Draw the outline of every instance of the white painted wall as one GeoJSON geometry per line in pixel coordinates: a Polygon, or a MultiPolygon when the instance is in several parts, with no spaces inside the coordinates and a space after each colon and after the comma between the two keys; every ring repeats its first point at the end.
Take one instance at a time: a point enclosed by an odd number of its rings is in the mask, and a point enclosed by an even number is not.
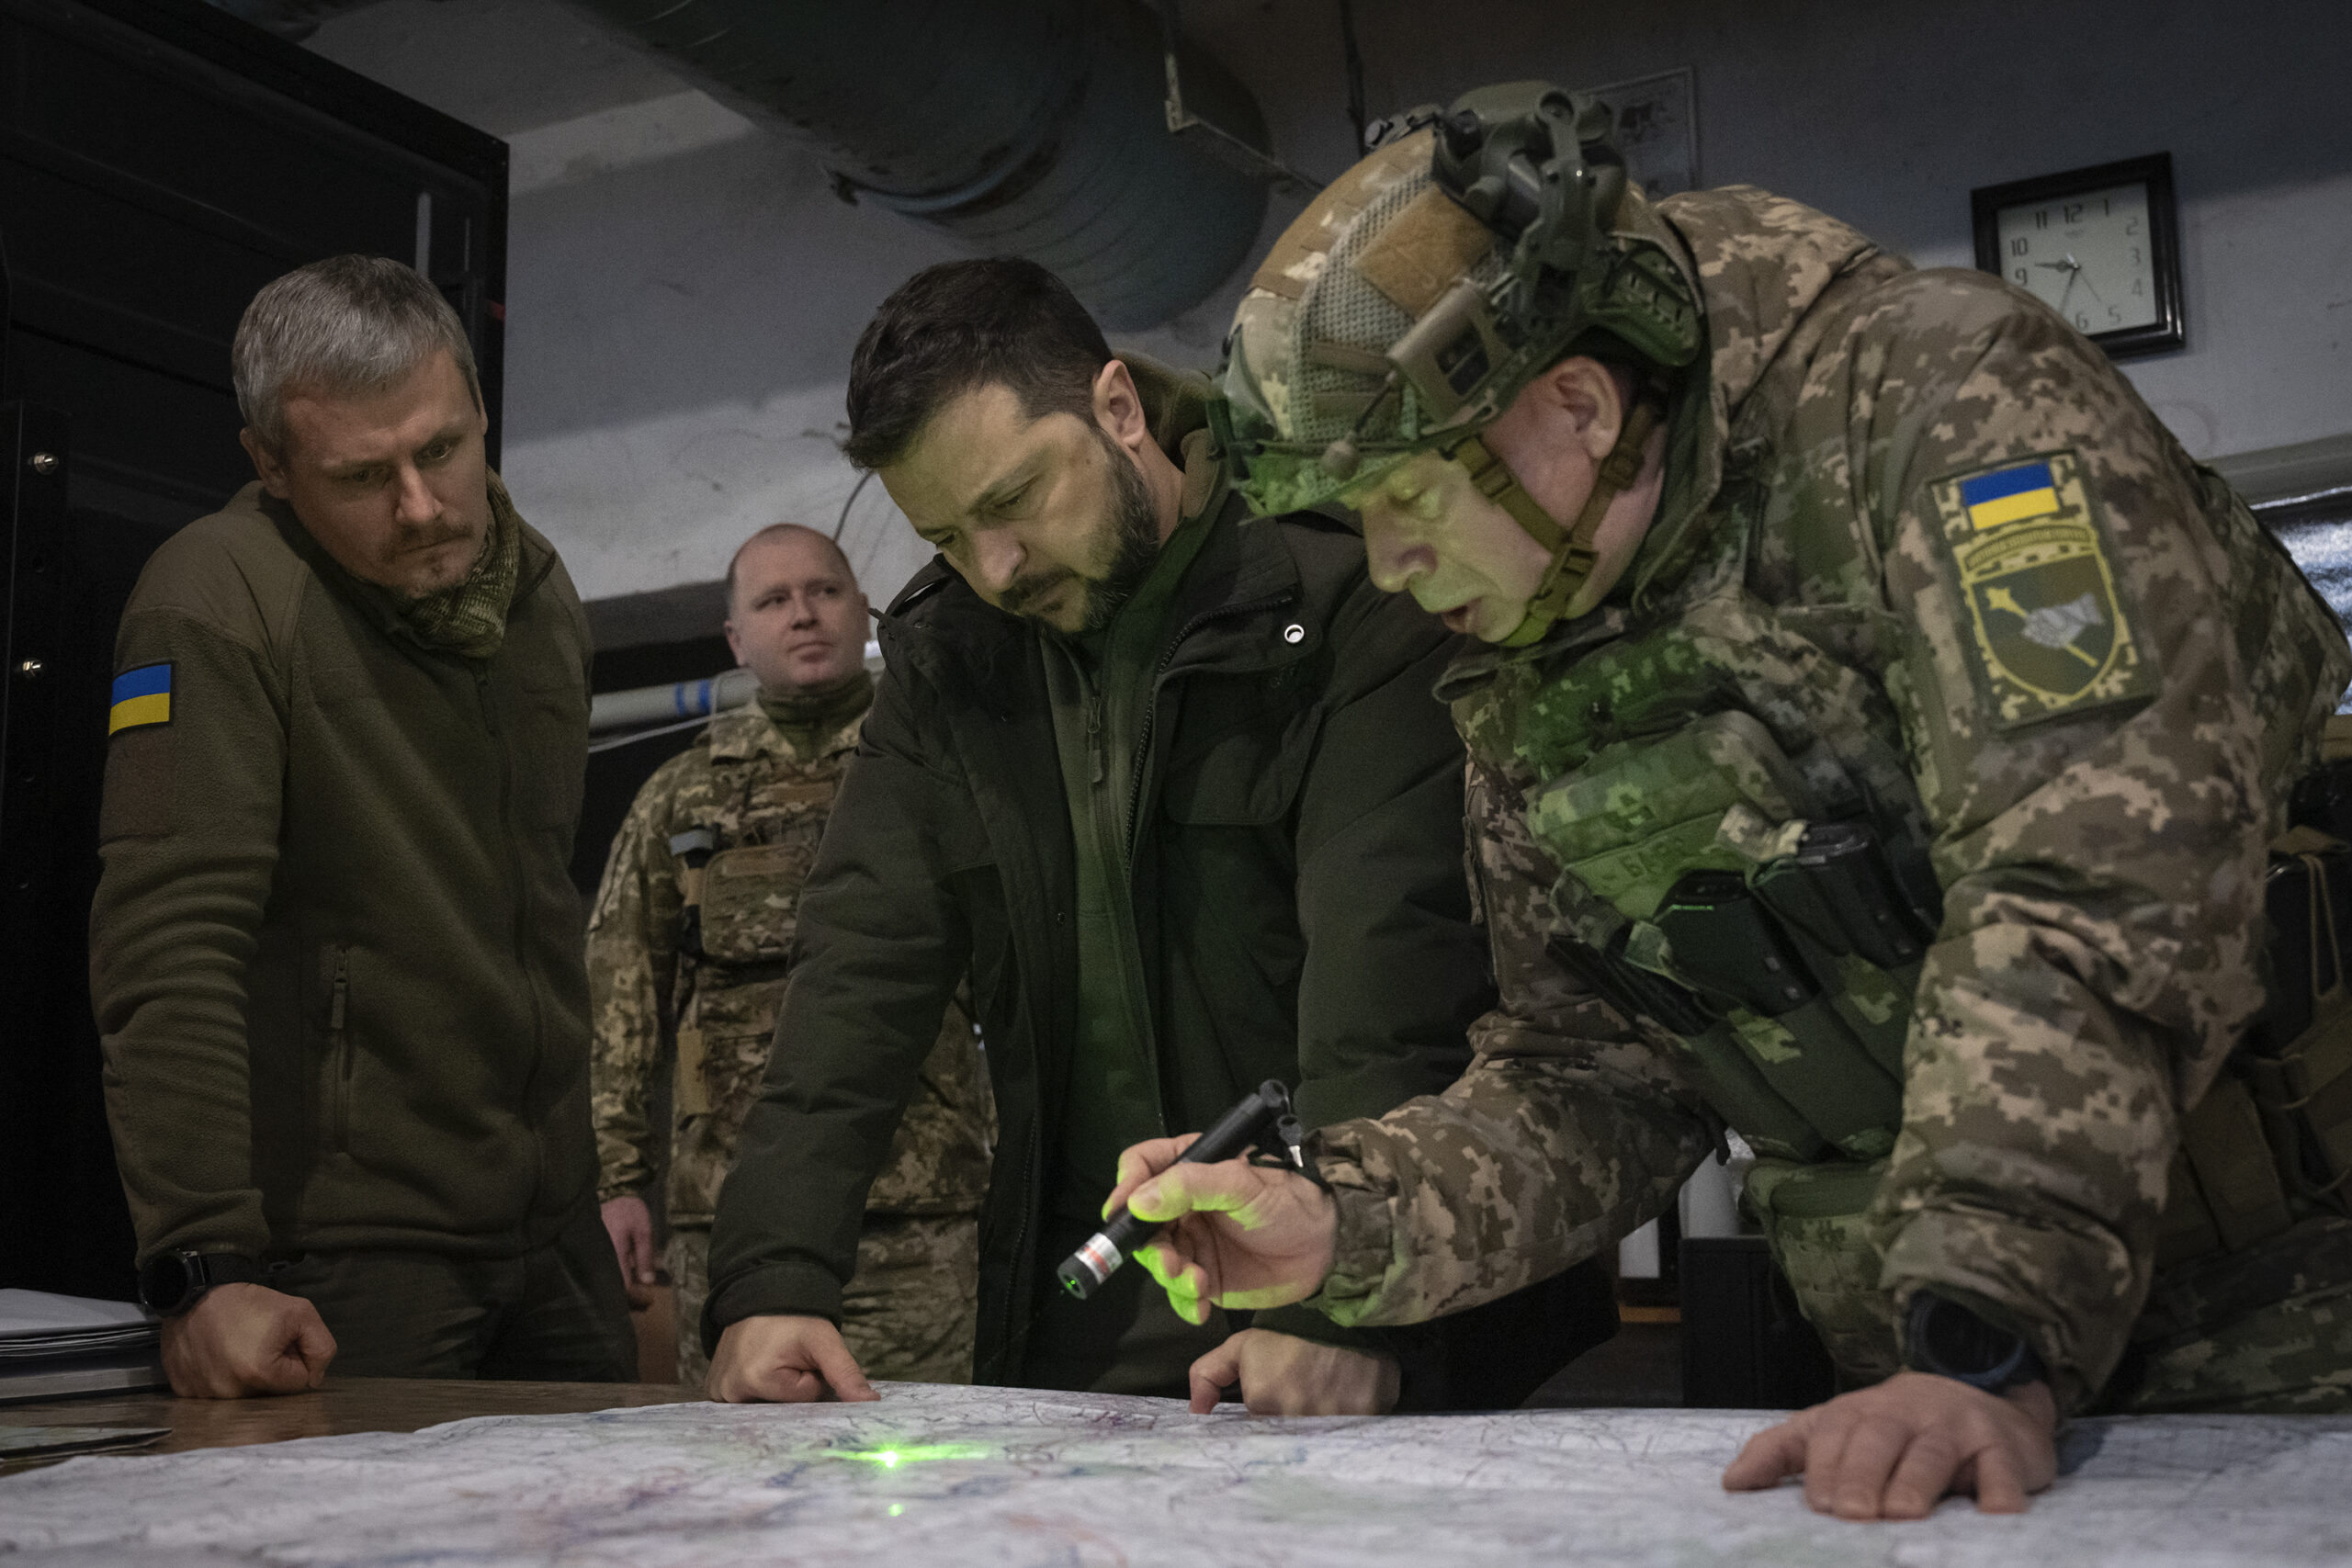
{"type": "MultiPolygon", "coordinates": [[[[2248,0],[2228,6],[2178,0],[1696,0],[1611,6],[1503,0],[1357,0],[1369,103],[1374,114],[1520,75],[1589,85],[1686,64],[1696,68],[1704,183],[1757,182],[1825,208],[1927,265],[1970,265],[1969,187],[2162,150],[2172,152],[2181,201],[2189,347],[2127,367],[2144,395],[2199,456],[2231,454],[2352,431],[2352,124],[2343,82],[2352,57],[2352,8],[2336,0],[2248,0]]],[[[513,141],[516,178],[510,243],[506,475],[526,513],[555,539],[591,599],[717,578],[738,540],[785,517],[831,527],[856,476],[834,450],[848,352],[869,312],[908,273],[957,252],[944,237],[832,197],[813,161],[718,107],[556,0],[390,0],[329,23],[311,41],[317,51],[513,141]]],[[[1285,159],[1328,177],[1350,158],[1334,0],[1191,0],[1186,26],[1257,93],[1285,159]]],[[[878,600],[928,557],[875,485],[850,513],[843,542],[878,600]]],[[[1135,344],[1184,363],[1212,361],[1239,278],[1202,307],[1135,344]]],[[[1277,197],[1264,240],[1296,209],[1277,197]]]]}
{"type": "MultiPolygon", "coordinates": [[[[2164,150],[2172,152],[2181,210],[2189,346],[2176,354],[2128,362],[2130,377],[2195,455],[2213,457],[2352,431],[2352,119],[2344,79],[2352,66],[2352,6],[2333,0],[1691,0],[1613,6],[1358,0],[1370,102],[1377,112],[1519,75],[1597,85],[1688,64],[1696,72],[1702,184],[1756,183],[1828,210],[1923,265],[1973,266],[1969,189],[2164,150]]],[[[1280,70],[1333,84],[1340,69],[1324,4],[1231,7],[1261,36],[1223,57],[1268,105],[1274,138],[1300,158],[1333,163],[1344,156],[1347,130],[1333,92],[1287,98],[1275,88],[1280,70]]]]}

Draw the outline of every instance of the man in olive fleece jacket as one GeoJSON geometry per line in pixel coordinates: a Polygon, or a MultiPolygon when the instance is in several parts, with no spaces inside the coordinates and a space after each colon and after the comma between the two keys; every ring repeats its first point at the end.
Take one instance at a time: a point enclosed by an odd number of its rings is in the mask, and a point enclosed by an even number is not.
{"type": "Polygon", "coordinates": [[[1461,866],[1462,750],[1429,689],[1455,644],[1431,618],[1373,588],[1350,533],[1317,515],[1253,519],[1226,488],[1204,423],[1205,382],[1111,353],[1080,304],[1035,264],[1001,258],[929,268],[891,297],[862,339],[851,377],[852,457],[872,465],[942,560],[904,590],[881,628],[888,665],[799,908],[797,954],[764,1087],[718,1205],[704,1333],[719,1338],[707,1387],[719,1399],[865,1397],[866,1382],[835,1329],[864,1201],[948,1000],[968,970],[1001,1126],[983,1220],[975,1382],[1214,1399],[1237,1382],[1251,1408],[1306,1414],[1510,1403],[1615,1325],[1605,1280],[1585,1269],[1462,1321],[1395,1334],[1343,1329],[1298,1311],[1185,1325],[1129,1269],[1081,1303],[1056,1286],[1054,1267],[1092,1231],[1130,1133],[1202,1128],[1268,1077],[1289,1083],[1310,1127],[1439,1091],[1467,1063],[1465,1028],[1492,995],[1461,866]]]}
{"type": "Polygon", "coordinates": [[[595,1212],[581,908],[567,872],[585,765],[588,634],[577,595],[553,549],[517,515],[484,457],[485,421],[463,332],[433,287],[397,263],[345,256],[301,269],[261,291],[237,334],[237,381],[259,482],[169,540],[145,568],[121,624],[101,832],[104,869],[92,917],[92,980],[116,1149],[139,1237],[141,1297],[164,1314],[164,1365],[181,1395],[230,1396],[316,1386],[331,1358],[348,1374],[611,1380],[634,1376],[634,1348],[616,1266],[595,1212]]]}

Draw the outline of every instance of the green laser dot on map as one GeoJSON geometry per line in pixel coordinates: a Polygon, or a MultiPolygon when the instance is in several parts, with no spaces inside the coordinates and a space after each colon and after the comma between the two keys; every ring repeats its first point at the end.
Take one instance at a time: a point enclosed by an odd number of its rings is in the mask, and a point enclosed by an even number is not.
{"type": "MultiPolygon", "coordinates": [[[[1288,1160],[1294,1168],[1304,1170],[1303,1137],[1285,1086],[1271,1078],[1227,1112],[1180,1156],[1175,1163],[1218,1163],[1265,1143],[1270,1133],[1279,1141],[1271,1151],[1288,1160]]],[[[1065,1289],[1081,1300],[1091,1297],[1125,1260],[1134,1249],[1159,1228],[1159,1223],[1138,1219],[1124,1204],[1091,1237],[1059,1266],[1056,1274],[1065,1289]]]]}
{"type": "Polygon", "coordinates": [[[980,1459],[989,1457],[990,1450],[986,1446],[972,1444],[930,1444],[926,1445],[907,1445],[863,1450],[824,1450],[824,1456],[869,1463],[885,1470],[893,1470],[905,1463],[956,1459],[980,1459]]]}

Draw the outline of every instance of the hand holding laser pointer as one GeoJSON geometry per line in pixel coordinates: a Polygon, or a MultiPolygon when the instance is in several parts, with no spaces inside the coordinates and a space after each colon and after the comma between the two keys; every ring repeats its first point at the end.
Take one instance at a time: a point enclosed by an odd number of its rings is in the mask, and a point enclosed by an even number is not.
{"type": "MultiPolygon", "coordinates": [[[[1118,1188],[1104,1204],[1105,1226],[1063,1262],[1057,1274],[1066,1289],[1082,1300],[1091,1295],[1158,1227],[1160,1219],[1132,1212],[1120,1201],[1144,1178],[1175,1165],[1193,1166],[1236,1160],[1253,1147],[1261,1147],[1296,1165],[1303,1160],[1300,1131],[1284,1086],[1270,1078],[1197,1137],[1156,1140],[1136,1146],[1121,1156],[1118,1188]],[[1135,1163],[1145,1150],[1156,1156],[1148,1167],[1135,1163]]],[[[1206,1309],[1190,1320],[1202,1322],[1206,1309]]]]}
{"type": "Polygon", "coordinates": [[[1125,1150],[1107,1208],[1131,1216],[1145,1229],[1165,1226],[1133,1254],[1167,1291],[1172,1309],[1193,1325],[1205,1322],[1211,1305],[1261,1310],[1304,1300],[1317,1291],[1333,1262],[1338,1212],[1329,1192],[1296,1172],[1231,1158],[1219,1162],[1196,1153],[1208,1140],[1187,1137],[1151,1140],[1125,1150]]]}

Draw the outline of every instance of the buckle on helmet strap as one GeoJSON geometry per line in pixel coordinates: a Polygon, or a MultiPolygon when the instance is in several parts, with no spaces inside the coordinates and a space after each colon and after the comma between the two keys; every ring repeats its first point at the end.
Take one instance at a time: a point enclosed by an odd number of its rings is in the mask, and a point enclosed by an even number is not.
{"type": "MultiPolygon", "coordinates": [[[[1598,469],[1594,486],[1574,525],[1555,548],[1553,558],[1521,622],[1501,644],[1511,648],[1525,647],[1543,637],[1591,575],[1598,559],[1593,542],[1612,502],[1639,477],[1644,450],[1661,416],[1656,401],[1645,396],[1633,404],[1616,442],[1598,469]]],[[[1532,508],[1534,503],[1504,470],[1509,488],[1532,508]]],[[[1521,514],[1498,496],[1494,498],[1516,517],[1521,514]]]]}
{"type": "Polygon", "coordinates": [[[1554,520],[1525,492],[1505,464],[1474,433],[1445,451],[1445,455],[1466,470],[1476,491],[1512,517],[1537,544],[1556,555],[1567,537],[1554,520]]]}

